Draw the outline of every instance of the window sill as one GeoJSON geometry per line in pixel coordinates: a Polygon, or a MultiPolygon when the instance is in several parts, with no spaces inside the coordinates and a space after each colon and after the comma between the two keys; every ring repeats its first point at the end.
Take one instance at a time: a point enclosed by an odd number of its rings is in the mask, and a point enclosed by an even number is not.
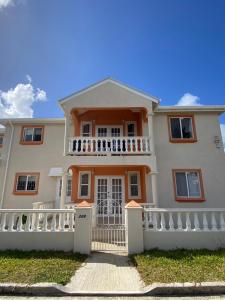
{"type": "Polygon", "coordinates": [[[43,144],[43,141],[34,142],[30,142],[20,141],[20,144],[23,145],[39,145],[43,144]]]}
{"type": "Polygon", "coordinates": [[[170,139],[170,143],[196,143],[197,141],[197,139],[170,139]]]}
{"type": "Polygon", "coordinates": [[[178,202],[196,202],[196,203],[200,202],[204,202],[205,200],[205,198],[175,198],[175,201],[178,202]]]}
{"type": "Polygon", "coordinates": [[[13,194],[16,195],[21,196],[19,195],[23,196],[27,196],[36,195],[38,194],[38,191],[33,191],[35,192],[30,191],[26,192],[27,191],[20,191],[22,192],[16,191],[14,191],[13,194]]]}

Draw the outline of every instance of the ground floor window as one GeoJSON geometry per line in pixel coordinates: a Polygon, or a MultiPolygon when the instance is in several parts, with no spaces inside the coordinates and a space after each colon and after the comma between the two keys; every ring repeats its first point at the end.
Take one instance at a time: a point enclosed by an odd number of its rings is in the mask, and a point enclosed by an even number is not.
{"type": "MultiPolygon", "coordinates": [[[[66,195],[67,197],[71,197],[72,191],[72,177],[70,176],[68,176],[67,181],[66,195]]],[[[62,183],[62,179],[60,179],[59,184],[59,197],[61,197],[62,183]]]]}
{"type": "Polygon", "coordinates": [[[173,170],[173,175],[175,191],[176,200],[179,201],[202,201],[204,200],[204,196],[202,178],[201,171],[199,170],[173,170]]]}
{"type": "Polygon", "coordinates": [[[84,199],[90,198],[90,189],[91,173],[89,172],[80,172],[79,175],[79,198],[84,199]]]}
{"type": "Polygon", "coordinates": [[[141,195],[140,186],[140,173],[138,172],[134,172],[130,171],[132,172],[128,172],[128,191],[129,189],[128,197],[134,199],[139,199],[141,195]]]}
{"type": "Polygon", "coordinates": [[[14,192],[15,194],[19,194],[22,193],[23,195],[28,194],[37,194],[38,190],[39,177],[39,173],[17,173],[15,177],[14,192]]]}

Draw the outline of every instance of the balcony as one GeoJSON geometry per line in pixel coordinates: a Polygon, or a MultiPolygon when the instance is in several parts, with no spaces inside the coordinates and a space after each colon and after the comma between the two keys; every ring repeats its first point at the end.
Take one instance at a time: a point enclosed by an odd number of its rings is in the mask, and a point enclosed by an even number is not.
{"type": "Polygon", "coordinates": [[[151,151],[150,138],[142,136],[143,137],[77,137],[69,138],[69,155],[150,155],[151,151]]]}

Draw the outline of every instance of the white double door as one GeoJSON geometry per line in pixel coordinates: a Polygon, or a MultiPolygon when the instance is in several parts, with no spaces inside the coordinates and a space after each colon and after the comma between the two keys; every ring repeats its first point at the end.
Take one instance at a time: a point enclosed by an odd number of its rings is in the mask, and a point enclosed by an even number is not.
{"type": "Polygon", "coordinates": [[[96,199],[97,213],[98,215],[111,216],[117,216],[122,214],[124,203],[124,177],[122,176],[96,176],[95,180],[96,194],[96,199]]]}

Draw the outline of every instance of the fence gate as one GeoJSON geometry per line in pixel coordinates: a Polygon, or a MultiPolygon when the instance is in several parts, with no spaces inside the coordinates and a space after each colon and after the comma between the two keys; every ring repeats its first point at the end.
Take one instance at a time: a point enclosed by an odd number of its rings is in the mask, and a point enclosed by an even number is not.
{"type": "Polygon", "coordinates": [[[125,217],[124,207],[123,207],[119,200],[113,200],[103,200],[98,202],[98,204],[93,207],[92,233],[92,251],[127,251],[126,242],[125,217]]]}

